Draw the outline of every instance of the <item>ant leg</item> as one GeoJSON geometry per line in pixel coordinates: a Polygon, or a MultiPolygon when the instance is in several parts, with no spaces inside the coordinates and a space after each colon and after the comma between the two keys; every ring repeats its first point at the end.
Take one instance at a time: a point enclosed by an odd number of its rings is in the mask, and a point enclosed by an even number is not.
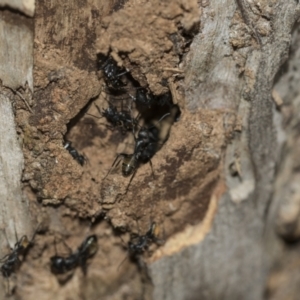
{"type": "MultiPolygon", "coordinates": [[[[99,113],[99,115],[102,116],[102,113],[100,108],[95,102],[94,105],[95,105],[97,110],[99,113]]],[[[100,118],[101,118],[102,117],[100,117],[100,118]]]]}
{"type": "Polygon", "coordinates": [[[19,245],[19,241],[16,228],[15,223],[14,221],[14,228],[16,241],[15,247],[17,245],[19,245]]]}
{"type": "Polygon", "coordinates": [[[119,74],[115,76],[118,77],[119,77],[124,75],[128,73],[129,73],[129,71],[124,71],[123,73],[119,73],[119,74]]]}
{"type": "Polygon", "coordinates": [[[6,260],[9,256],[11,254],[6,254],[6,255],[1,258],[0,257],[0,262],[2,262],[6,260]]]}
{"type": "Polygon", "coordinates": [[[129,93],[128,92],[129,97],[133,100],[131,101],[136,101],[136,97],[135,97],[129,93]]]}
{"type": "Polygon", "coordinates": [[[57,250],[56,237],[54,237],[54,242],[55,254],[57,257],[58,254],[57,250]]]}
{"type": "MultiPolygon", "coordinates": [[[[117,270],[119,270],[122,264],[128,259],[128,255],[125,256],[125,257],[118,266],[117,270]]],[[[128,248],[128,246],[127,245],[121,236],[120,234],[119,236],[123,245],[127,250],[128,248]]]]}
{"type": "Polygon", "coordinates": [[[86,115],[91,116],[95,118],[100,119],[104,117],[99,117],[89,113],[86,113],[86,115]]]}
{"type": "Polygon", "coordinates": [[[152,162],[150,158],[149,160],[150,166],[151,167],[152,175],[153,179],[155,179],[153,168],[152,162]]]}
{"type": "Polygon", "coordinates": [[[14,249],[10,246],[8,238],[6,232],[5,228],[3,229],[7,244],[8,248],[9,247],[12,252],[13,250],[14,249]]]}
{"type": "Polygon", "coordinates": [[[70,255],[71,253],[72,255],[72,250],[62,238],[62,241],[65,247],[68,249],[70,255]]]}
{"type": "Polygon", "coordinates": [[[10,294],[10,290],[9,279],[10,278],[6,277],[7,283],[7,294],[9,297],[10,294]]]}
{"type": "Polygon", "coordinates": [[[138,113],[137,117],[135,118],[138,124],[138,122],[141,116],[141,113],[138,113]]]}
{"type": "Polygon", "coordinates": [[[127,186],[125,194],[127,194],[129,187],[132,181],[134,176],[136,173],[137,169],[135,169],[133,173],[127,186]]]}
{"type": "MultiPolygon", "coordinates": [[[[104,123],[97,123],[97,124],[105,126],[109,129],[113,131],[114,129],[114,127],[104,123]]],[[[102,117],[98,117],[92,114],[87,113],[86,115],[88,115],[96,118],[99,119],[104,118],[102,117]]],[[[93,124],[93,122],[90,122],[84,121],[84,124],[93,124]]]]}
{"type": "Polygon", "coordinates": [[[128,253],[123,260],[122,260],[117,269],[118,272],[120,268],[123,263],[129,258],[128,253]]]}
{"type": "Polygon", "coordinates": [[[32,244],[33,241],[38,231],[41,226],[41,223],[39,223],[33,234],[33,235],[29,243],[32,244]]]}
{"type": "Polygon", "coordinates": [[[125,242],[121,236],[120,234],[119,236],[124,247],[128,247],[127,246],[125,242]]]}
{"type": "Polygon", "coordinates": [[[169,113],[167,113],[161,117],[158,121],[159,122],[160,122],[167,116],[171,114],[169,113]]]}
{"type": "Polygon", "coordinates": [[[82,165],[81,163],[82,167],[85,163],[88,163],[90,166],[90,162],[88,158],[85,154],[84,152],[81,156],[82,156],[83,160],[82,165]]]}
{"type": "MultiPolygon", "coordinates": [[[[57,248],[57,244],[56,239],[57,241],[56,235],[54,238],[54,242],[55,254],[57,257],[58,253],[57,248]]],[[[66,243],[62,238],[61,240],[66,248],[68,249],[69,254],[73,253],[72,252],[72,250],[66,243]]]]}
{"type": "MultiPolygon", "coordinates": [[[[140,237],[139,233],[131,232],[130,235],[130,240],[132,240],[140,237]]],[[[138,230],[139,232],[139,229],[138,230]]]]}
{"type": "Polygon", "coordinates": [[[131,121],[132,123],[132,128],[133,136],[136,144],[137,142],[136,133],[135,129],[137,128],[135,127],[140,127],[140,128],[141,130],[141,126],[139,126],[139,124],[138,123],[141,115],[139,112],[137,116],[134,120],[133,117],[131,121]]]}
{"type": "Polygon", "coordinates": [[[96,106],[97,110],[99,113],[100,117],[94,115],[89,113],[85,113],[88,115],[96,118],[99,119],[103,118],[103,117],[100,107],[95,103],[93,104],[96,106]]]}
{"type": "Polygon", "coordinates": [[[117,167],[119,165],[120,161],[120,159],[116,165],[116,163],[120,156],[123,156],[124,158],[124,153],[120,153],[119,155],[118,153],[111,167],[106,175],[103,179],[103,180],[106,179],[106,178],[110,173],[113,167],[115,166],[117,167]]]}

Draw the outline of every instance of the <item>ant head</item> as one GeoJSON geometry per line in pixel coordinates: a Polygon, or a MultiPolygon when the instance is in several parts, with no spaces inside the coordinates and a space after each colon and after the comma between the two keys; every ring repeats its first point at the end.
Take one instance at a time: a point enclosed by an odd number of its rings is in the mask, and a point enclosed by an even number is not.
{"type": "Polygon", "coordinates": [[[128,241],[128,250],[129,252],[133,252],[135,247],[135,245],[132,241],[128,241]]]}
{"type": "Polygon", "coordinates": [[[130,257],[135,257],[139,255],[143,254],[143,253],[147,247],[148,239],[149,238],[145,235],[146,236],[137,236],[129,241],[128,244],[128,252],[130,257]]]}

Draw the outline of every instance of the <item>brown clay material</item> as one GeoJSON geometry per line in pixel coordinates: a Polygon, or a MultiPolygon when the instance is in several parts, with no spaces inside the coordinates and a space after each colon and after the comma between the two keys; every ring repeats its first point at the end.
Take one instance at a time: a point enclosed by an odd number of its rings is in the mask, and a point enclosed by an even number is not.
{"type": "MultiPolygon", "coordinates": [[[[212,110],[190,111],[185,108],[183,83],[184,75],[181,65],[194,31],[198,29],[201,12],[195,0],[158,1],[133,1],[66,1],[38,2],[35,16],[34,78],[33,113],[24,113],[24,107],[17,110],[16,117],[23,140],[26,165],[23,176],[27,192],[30,197],[32,209],[45,226],[43,234],[36,237],[36,244],[27,258],[19,274],[17,295],[22,299],[35,297],[42,299],[118,299],[127,296],[131,299],[147,299],[151,294],[151,286],[145,284],[147,276],[139,273],[136,265],[127,260],[118,268],[126,254],[122,241],[111,228],[143,234],[148,230],[151,222],[156,222],[160,228],[160,238],[165,239],[189,225],[196,225],[205,218],[213,191],[222,180],[220,176],[225,147],[235,130],[235,115],[230,127],[225,121],[231,112],[224,110],[212,110]],[[124,178],[119,167],[113,168],[103,181],[118,152],[132,153],[134,142],[130,134],[126,137],[117,129],[112,131],[106,127],[104,119],[99,120],[87,114],[98,115],[93,100],[100,107],[107,107],[107,95],[101,72],[97,68],[97,57],[100,53],[106,55],[110,53],[119,64],[129,70],[134,79],[157,95],[171,90],[174,103],[179,105],[181,112],[180,120],[172,125],[167,119],[161,124],[169,138],[153,158],[154,178],[151,172],[150,164],[140,165],[126,193],[130,177],[124,178]],[[93,233],[99,237],[99,252],[91,259],[88,269],[88,274],[85,278],[80,269],[76,269],[74,275],[64,286],[60,286],[54,275],[49,271],[49,257],[55,254],[54,243],[55,235],[62,238],[74,251],[87,235],[93,233]],[[68,140],[87,160],[82,168],[63,146],[63,140],[68,140]],[[96,221],[92,228],[91,223],[96,221]]],[[[60,252],[66,251],[59,245],[60,252]]]]}

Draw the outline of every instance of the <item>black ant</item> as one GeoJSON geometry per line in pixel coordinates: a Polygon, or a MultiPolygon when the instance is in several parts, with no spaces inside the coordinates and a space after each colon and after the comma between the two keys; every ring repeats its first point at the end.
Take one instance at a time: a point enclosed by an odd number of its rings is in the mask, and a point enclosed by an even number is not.
{"type": "Polygon", "coordinates": [[[149,108],[155,104],[156,102],[156,97],[154,94],[150,93],[144,88],[137,88],[135,97],[131,95],[130,96],[132,99],[134,101],[139,105],[145,106],[149,108]]]}
{"type": "Polygon", "coordinates": [[[131,234],[130,239],[128,242],[128,249],[130,257],[135,257],[142,254],[147,250],[148,250],[150,245],[153,243],[157,243],[157,244],[162,242],[161,240],[157,238],[159,232],[159,228],[157,226],[155,222],[153,222],[148,230],[145,235],[140,235],[133,233],[131,234]]]}
{"type": "MultiPolygon", "coordinates": [[[[116,128],[120,128],[122,133],[124,134],[128,131],[131,131],[137,126],[139,117],[133,118],[130,113],[125,110],[121,107],[121,111],[118,111],[117,107],[113,105],[113,104],[109,102],[109,107],[101,110],[95,103],[95,105],[98,111],[101,116],[100,118],[104,117],[111,125],[109,128],[112,130],[116,128]]],[[[94,117],[99,118],[99,117],[94,116],[94,117]]]]}
{"type": "MultiPolygon", "coordinates": [[[[144,235],[140,235],[135,233],[131,233],[130,235],[130,239],[127,244],[127,248],[129,257],[133,260],[136,261],[138,257],[142,255],[145,251],[148,251],[151,244],[156,243],[157,245],[161,245],[164,241],[158,238],[159,231],[159,227],[157,226],[155,222],[153,222],[150,227],[148,231],[144,235]]],[[[125,258],[120,264],[118,268],[120,268],[120,267],[127,258],[126,256],[125,258]]],[[[122,242],[124,243],[123,239],[121,238],[122,242]]]]}
{"type": "Polygon", "coordinates": [[[128,71],[124,71],[124,69],[120,68],[111,56],[109,56],[104,62],[100,68],[103,72],[107,86],[115,90],[118,90],[122,88],[127,84],[121,80],[121,76],[122,76],[129,72],[128,71]]]}
{"type": "MultiPolygon", "coordinates": [[[[152,125],[147,127],[143,127],[139,130],[137,138],[135,138],[136,143],[135,146],[135,152],[139,161],[143,163],[151,162],[149,163],[152,164],[151,159],[157,151],[158,147],[159,136],[159,132],[158,128],[154,125],[152,125]]],[[[169,113],[166,113],[159,121],[159,122],[165,117],[169,115],[169,113]]]]}
{"type": "MultiPolygon", "coordinates": [[[[14,248],[11,248],[11,253],[6,255],[0,259],[0,263],[3,263],[0,269],[3,276],[4,277],[8,280],[12,273],[15,273],[19,268],[27,253],[28,249],[33,245],[32,241],[33,242],[37,229],[33,235],[32,239],[29,241],[27,236],[23,235],[18,241],[18,237],[15,231],[17,241],[14,246],[14,248]],[[22,256],[23,260],[20,260],[20,256],[22,256]]],[[[8,282],[8,292],[9,290],[9,280],[8,282]]]]}
{"type": "MultiPolygon", "coordinates": [[[[158,150],[159,140],[159,130],[156,125],[152,125],[148,126],[143,126],[139,131],[137,137],[135,137],[135,134],[133,130],[133,132],[135,140],[135,147],[134,154],[139,162],[145,163],[150,162],[152,168],[152,166],[151,159],[157,151],[158,150]]],[[[161,117],[158,121],[159,124],[165,117],[166,117],[170,115],[170,113],[167,113],[161,117]]]]}
{"type": "Polygon", "coordinates": [[[82,166],[83,166],[86,160],[86,159],[83,155],[79,154],[77,150],[73,147],[71,142],[67,141],[63,145],[65,149],[68,150],[68,151],[75,160],[82,166]]]}
{"type": "Polygon", "coordinates": [[[136,92],[136,96],[129,95],[134,102],[136,102],[136,104],[141,106],[150,108],[154,106],[155,105],[162,106],[167,105],[171,106],[171,96],[170,92],[157,96],[150,92],[145,88],[137,88],[136,92]]]}
{"type": "Polygon", "coordinates": [[[16,242],[13,249],[10,250],[13,251],[9,254],[0,259],[0,262],[4,262],[2,266],[1,267],[1,271],[4,277],[8,278],[13,273],[20,267],[21,261],[19,257],[22,255],[24,256],[24,255],[30,244],[30,243],[26,235],[23,235],[20,240],[16,242]]]}
{"type": "Polygon", "coordinates": [[[51,267],[51,271],[55,274],[63,274],[69,271],[74,269],[78,266],[82,266],[81,267],[85,275],[86,271],[86,264],[87,260],[95,254],[98,249],[97,239],[96,235],[92,235],[87,237],[74,253],[72,253],[67,257],[57,255],[50,257],[51,267]]]}
{"type": "MultiPolygon", "coordinates": [[[[126,190],[127,191],[134,176],[140,163],[145,163],[149,162],[151,167],[152,173],[153,175],[153,168],[152,164],[151,159],[157,151],[159,142],[159,131],[157,127],[152,125],[148,127],[142,127],[138,133],[137,139],[135,136],[135,133],[133,129],[133,133],[135,140],[135,149],[133,154],[119,153],[113,163],[111,168],[107,174],[104,179],[108,176],[111,170],[116,164],[116,168],[120,162],[119,158],[121,157],[123,158],[122,165],[122,174],[125,178],[131,175],[131,177],[126,190]]],[[[160,118],[159,122],[171,113],[167,113],[167,114],[160,118]]]]}

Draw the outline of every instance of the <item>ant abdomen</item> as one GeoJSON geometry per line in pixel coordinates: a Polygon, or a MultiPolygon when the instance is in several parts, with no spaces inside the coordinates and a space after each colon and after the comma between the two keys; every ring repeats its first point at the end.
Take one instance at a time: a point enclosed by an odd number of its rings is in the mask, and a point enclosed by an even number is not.
{"type": "Polygon", "coordinates": [[[128,176],[132,175],[135,171],[137,167],[138,162],[135,156],[136,155],[126,155],[128,156],[124,156],[122,164],[122,172],[123,176],[127,177],[128,176]]]}

